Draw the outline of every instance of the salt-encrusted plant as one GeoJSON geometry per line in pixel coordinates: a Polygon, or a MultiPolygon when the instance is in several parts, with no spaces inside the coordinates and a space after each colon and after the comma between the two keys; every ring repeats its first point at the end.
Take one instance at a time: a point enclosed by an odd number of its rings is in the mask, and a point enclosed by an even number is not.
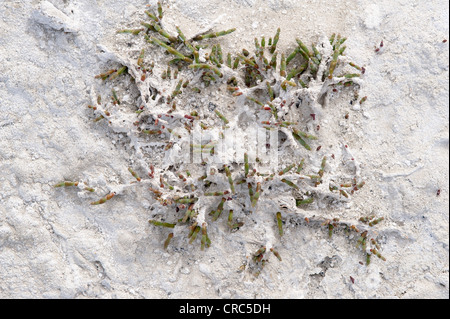
{"type": "MultiPolygon", "coordinates": [[[[107,57],[119,66],[95,76],[103,81],[110,98],[105,100],[93,86],[91,90],[94,122],[107,122],[112,131],[126,136],[133,152],[128,171],[135,179],[130,183],[109,186],[102,197],[93,201],[91,205],[100,205],[120,195],[128,188],[146,187],[154,201],[150,223],[155,226],[167,228],[169,232],[163,248],[168,247],[173,236],[185,232],[191,244],[199,238],[201,250],[212,245],[207,232],[208,226],[228,210],[227,224],[232,232],[245,227],[245,212],[258,214],[261,225],[265,230],[266,238],[253,256],[255,275],[261,271],[271,254],[282,260],[275,247],[283,232],[283,214],[294,213],[302,217],[307,225],[318,224],[328,231],[330,237],[338,229],[359,234],[356,243],[366,255],[368,264],[372,254],[381,258],[379,242],[369,236],[370,229],[362,225],[357,227],[350,221],[306,216],[309,207],[321,209],[351,200],[352,195],[363,187],[358,164],[347,145],[342,144],[339,162],[332,153],[328,156],[314,156],[320,148],[318,122],[333,92],[340,89],[351,88],[357,92],[364,70],[344,56],[346,38],[334,34],[329,38],[323,37],[315,44],[308,47],[299,39],[295,39],[296,47],[290,52],[280,52],[277,46],[281,32],[278,28],[272,38],[254,39],[255,47],[252,54],[246,49],[233,53],[224,53],[218,38],[233,33],[235,29],[216,32],[208,30],[187,39],[180,27],[175,26],[176,34],[164,24],[162,5],[158,2],[155,12],[145,11],[146,19],[135,29],[122,29],[117,32],[131,37],[141,49],[119,54],[105,47],[101,47],[107,57]],[[261,131],[269,133],[269,142],[264,136],[258,140],[262,150],[242,147],[252,136],[261,135],[261,131]],[[222,94],[223,105],[217,105],[205,99],[211,93],[222,94]],[[225,87],[227,93],[217,93],[220,87],[225,87]],[[271,163],[264,163],[266,152],[271,163]],[[241,145],[230,148],[232,143],[241,145]]],[[[89,192],[96,191],[83,182],[61,182],[54,187],[73,186],[89,192]]],[[[371,228],[381,220],[371,216],[360,220],[371,228]]]]}

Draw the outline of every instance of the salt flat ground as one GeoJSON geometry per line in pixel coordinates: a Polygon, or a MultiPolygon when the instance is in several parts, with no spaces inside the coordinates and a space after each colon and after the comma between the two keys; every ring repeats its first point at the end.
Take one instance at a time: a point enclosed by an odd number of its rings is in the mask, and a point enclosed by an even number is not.
{"type": "Polygon", "coordinates": [[[215,20],[218,29],[238,28],[227,40],[230,48],[252,47],[254,36],[272,36],[279,26],[282,30],[279,47],[293,48],[295,36],[309,43],[322,34],[339,33],[347,37],[347,54],[367,69],[360,95],[369,97],[361,107],[340,104],[339,108],[327,110],[329,128],[321,138],[348,142],[358,159],[366,185],[354,199],[351,208],[338,214],[361,216],[372,213],[386,218],[378,227],[383,239],[383,252],[387,262],[375,258],[369,266],[361,265],[362,256],[344,237],[335,236],[330,240],[324,231],[289,224],[278,248],[284,261],[272,260],[259,277],[237,271],[257,247],[244,229],[230,235],[217,226],[210,249],[203,251],[181,239],[165,252],[161,247],[167,233],[148,225],[148,205],[132,195],[92,208],[89,198],[52,187],[57,182],[82,176],[101,176],[106,181],[128,178],[128,152],[112,143],[106,126],[94,125],[87,106],[90,102],[89,90],[95,81],[94,76],[105,70],[107,61],[103,60],[98,44],[114,48],[119,42],[115,31],[136,21],[136,14],[146,9],[147,1],[87,0],[14,1],[0,0],[0,298],[370,298],[449,298],[449,170],[449,48],[449,8],[448,1],[374,1],[176,0],[164,1],[166,19],[182,26],[187,34],[194,34],[215,20]],[[58,10],[52,21],[41,9],[50,3],[58,10]],[[382,40],[384,45],[382,53],[374,53],[382,40]]]}

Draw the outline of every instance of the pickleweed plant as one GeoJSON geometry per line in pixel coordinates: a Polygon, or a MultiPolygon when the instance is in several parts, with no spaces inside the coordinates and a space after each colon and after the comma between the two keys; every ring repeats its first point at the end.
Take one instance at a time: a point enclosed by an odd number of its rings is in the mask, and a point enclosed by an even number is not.
{"type": "Polygon", "coordinates": [[[364,185],[357,163],[348,146],[341,144],[339,158],[334,154],[321,155],[319,121],[334,92],[341,90],[354,90],[356,96],[366,70],[345,56],[346,38],[338,34],[320,38],[317,43],[307,46],[297,37],[293,51],[283,53],[278,47],[281,30],[277,29],[272,37],[255,38],[253,50],[243,49],[238,52],[224,52],[220,41],[237,30],[209,31],[187,38],[179,26],[170,27],[165,24],[163,7],[159,1],[156,8],[146,10],[137,28],[117,30],[119,36],[139,47],[117,52],[106,47],[100,47],[116,67],[94,76],[102,82],[103,89],[91,88],[93,120],[128,138],[133,153],[128,170],[134,179],[129,183],[112,185],[106,190],[92,188],[83,181],[61,181],[54,187],[75,187],[92,195],[103,192],[91,205],[112,205],[126,189],[140,187],[146,188],[156,213],[150,216],[149,224],[167,229],[167,238],[163,244],[167,250],[174,235],[186,232],[190,244],[199,241],[201,250],[214,245],[206,230],[227,211],[227,225],[231,231],[245,231],[247,213],[258,216],[267,238],[253,255],[251,268],[257,276],[271,256],[283,260],[276,246],[281,236],[286,236],[283,229],[287,214],[297,214],[309,226],[318,226],[328,232],[330,238],[338,230],[345,234],[355,234],[355,246],[360,247],[369,265],[371,254],[385,259],[380,253],[381,248],[371,228],[380,222],[383,218],[363,217],[357,222],[306,216],[310,206],[320,209],[350,201],[364,185]],[[347,174],[339,175],[332,170],[344,165],[347,174]],[[111,92],[106,100],[98,91],[111,92]]]}

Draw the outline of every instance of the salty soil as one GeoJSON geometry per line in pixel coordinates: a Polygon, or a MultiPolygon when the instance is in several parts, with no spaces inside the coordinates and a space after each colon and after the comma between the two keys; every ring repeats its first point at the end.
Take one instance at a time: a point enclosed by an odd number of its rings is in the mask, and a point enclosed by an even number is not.
{"type": "MultiPolygon", "coordinates": [[[[359,95],[368,97],[364,104],[352,103],[350,96],[339,92],[323,112],[320,131],[321,157],[342,143],[348,145],[360,165],[361,176],[366,184],[351,200],[351,204],[331,209],[314,210],[321,216],[356,221],[362,216],[375,215],[386,219],[376,227],[386,261],[374,258],[369,266],[364,265],[364,256],[344,234],[337,233],[330,239],[325,228],[307,226],[296,216],[285,219],[285,234],[275,245],[283,261],[272,258],[258,277],[242,268],[260,246],[264,231],[251,226],[251,217],[239,231],[230,233],[224,218],[208,230],[212,246],[203,251],[183,237],[174,238],[168,250],[162,248],[168,232],[148,224],[153,199],[144,188],[125,193],[102,205],[91,206],[92,195],[72,189],[55,189],[53,185],[63,180],[91,179],[100,187],[133,180],[128,170],[132,150],[124,147],[126,138],[114,133],[106,123],[94,123],[92,111],[86,106],[91,103],[92,89],[99,81],[93,77],[112,66],[104,47],[120,53],[124,45],[133,48],[116,30],[138,24],[147,5],[156,1],[7,1],[0,1],[0,298],[11,298],[448,298],[449,280],[449,189],[448,185],[449,145],[449,63],[448,44],[449,6],[446,1],[345,1],[179,0],[163,1],[167,24],[181,26],[189,37],[214,24],[214,30],[238,29],[223,39],[223,50],[234,52],[244,47],[252,49],[254,37],[272,36],[279,26],[282,31],[278,46],[287,51],[294,49],[296,36],[308,44],[335,32],[347,36],[347,55],[366,69],[359,95]],[[374,52],[383,40],[383,51],[374,52]]],[[[221,104],[221,94],[205,96],[206,101],[221,104]]],[[[276,221],[267,217],[267,224],[276,232],[276,221]]]]}

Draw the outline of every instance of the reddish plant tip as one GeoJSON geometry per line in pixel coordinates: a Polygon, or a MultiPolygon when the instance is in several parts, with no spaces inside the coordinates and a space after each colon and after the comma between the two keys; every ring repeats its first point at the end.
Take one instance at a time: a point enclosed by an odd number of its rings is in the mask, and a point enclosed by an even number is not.
{"type": "Polygon", "coordinates": [[[437,196],[439,196],[441,191],[442,190],[438,189],[436,195],[437,196]]]}
{"type": "Polygon", "coordinates": [[[447,39],[445,39],[441,42],[444,43],[448,42],[447,41],[447,39]]]}
{"type": "Polygon", "coordinates": [[[376,47],[375,52],[380,52],[380,51],[383,47],[384,46],[383,39],[380,44],[379,48],[377,48],[376,47]]]}
{"type": "Polygon", "coordinates": [[[315,119],[316,114],[313,113],[309,115],[311,116],[314,121],[315,119]]]}

